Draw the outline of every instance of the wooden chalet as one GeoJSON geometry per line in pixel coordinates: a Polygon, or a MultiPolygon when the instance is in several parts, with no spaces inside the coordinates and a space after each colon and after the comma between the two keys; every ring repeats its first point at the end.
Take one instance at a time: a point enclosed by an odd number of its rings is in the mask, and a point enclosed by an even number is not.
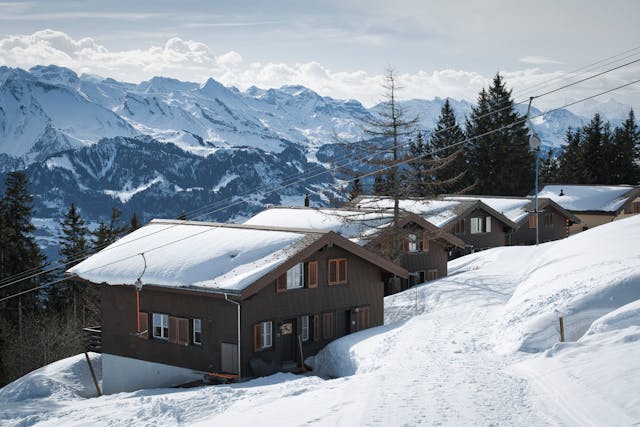
{"type": "MultiPolygon", "coordinates": [[[[465,244],[465,248],[454,248],[450,253],[449,259],[477,251],[500,246],[505,246],[508,234],[513,230],[517,229],[518,225],[504,215],[479,200],[448,200],[434,199],[408,198],[400,201],[400,209],[420,216],[430,223],[462,240],[465,244]]],[[[391,209],[393,205],[393,199],[385,197],[369,196],[361,196],[350,202],[349,206],[361,209],[391,209]]]]}
{"type": "Polygon", "coordinates": [[[538,229],[538,239],[540,243],[561,239],[569,236],[569,228],[573,225],[580,222],[579,218],[563,208],[552,200],[547,198],[538,198],[538,215],[535,214],[535,200],[531,197],[483,196],[443,196],[441,200],[450,201],[480,201],[506,217],[515,223],[518,227],[506,235],[505,245],[531,245],[536,244],[536,220],[540,222],[538,229]]]}
{"type": "Polygon", "coordinates": [[[396,229],[392,228],[393,214],[387,211],[302,207],[287,207],[283,206],[268,208],[247,220],[246,224],[271,226],[279,224],[285,224],[296,227],[320,230],[331,230],[372,251],[388,259],[393,259],[390,249],[394,232],[399,234],[401,252],[396,262],[408,271],[410,276],[408,281],[387,283],[386,295],[391,294],[416,284],[447,276],[447,263],[449,253],[455,249],[463,249],[465,245],[464,241],[415,214],[403,211],[396,229]]]}
{"type": "Polygon", "coordinates": [[[639,214],[640,210],[640,187],[624,185],[576,185],[557,184],[545,186],[537,195],[541,198],[549,198],[578,218],[581,222],[572,224],[569,229],[569,233],[573,234],[612,221],[639,214]]]}
{"type": "Polygon", "coordinates": [[[384,281],[394,277],[408,278],[407,270],[331,231],[171,220],[154,220],[67,271],[76,280],[100,287],[103,390],[106,394],[143,388],[170,386],[208,377],[240,379],[266,375],[282,370],[297,371],[304,369],[304,360],[338,337],[366,328],[383,324],[384,281]]]}

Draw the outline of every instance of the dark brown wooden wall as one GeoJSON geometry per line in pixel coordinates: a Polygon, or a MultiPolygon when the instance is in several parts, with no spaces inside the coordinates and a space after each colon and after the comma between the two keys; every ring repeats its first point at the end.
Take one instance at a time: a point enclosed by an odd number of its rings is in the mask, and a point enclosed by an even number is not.
{"type": "Polygon", "coordinates": [[[437,269],[438,273],[438,277],[444,277],[448,274],[447,270],[448,252],[444,245],[432,239],[429,243],[429,248],[428,252],[421,252],[405,253],[401,255],[400,265],[410,272],[425,271],[433,269],[437,269]]]}
{"type": "MultiPolygon", "coordinates": [[[[505,246],[506,242],[506,233],[504,230],[505,225],[500,221],[482,209],[475,209],[475,210],[465,216],[464,215],[465,225],[465,233],[455,233],[456,236],[464,241],[468,245],[472,245],[475,250],[480,250],[494,247],[505,246]],[[487,233],[483,233],[471,234],[471,218],[476,217],[485,217],[487,216],[491,216],[491,232],[487,233]]],[[[446,231],[454,234],[454,220],[445,226],[446,231]]]]}
{"type": "MultiPolygon", "coordinates": [[[[384,292],[382,272],[378,267],[337,247],[330,247],[318,252],[304,261],[318,261],[318,287],[289,290],[283,293],[276,293],[275,284],[268,286],[250,298],[242,302],[243,364],[243,372],[250,372],[249,363],[252,358],[261,359],[267,363],[278,362],[292,358],[280,352],[283,347],[279,333],[279,326],[283,321],[293,318],[297,319],[298,333],[300,329],[299,318],[304,315],[322,314],[329,311],[334,312],[335,326],[335,334],[334,339],[347,334],[348,326],[347,311],[359,306],[370,306],[370,326],[383,325],[383,304],[384,292]],[[254,352],[252,330],[254,323],[269,320],[273,322],[273,348],[254,352]],[[327,276],[328,260],[335,258],[348,258],[347,285],[329,285],[327,276]]],[[[304,358],[315,354],[331,340],[320,339],[319,341],[310,341],[303,344],[304,358]]],[[[290,339],[287,335],[284,339],[290,339]]]]}
{"type": "Polygon", "coordinates": [[[210,372],[220,371],[220,344],[224,342],[235,344],[237,340],[236,306],[219,298],[197,295],[179,294],[143,288],[140,294],[140,312],[149,312],[149,340],[134,336],[137,328],[135,290],[133,286],[117,286],[101,285],[102,302],[101,307],[103,347],[103,352],[111,354],[210,372]],[[190,345],[186,347],[166,341],[152,338],[152,316],[154,312],[192,319],[199,317],[202,321],[202,345],[190,345]]]}
{"type": "MultiPolygon", "coordinates": [[[[549,210],[553,217],[553,221],[551,226],[545,226],[544,221],[545,212],[539,212],[539,240],[541,243],[560,239],[566,237],[566,232],[565,217],[553,210],[549,210]]],[[[507,244],[514,245],[532,245],[536,243],[535,228],[529,228],[528,217],[520,223],[520,228],[507,237],[507,244]]]]}

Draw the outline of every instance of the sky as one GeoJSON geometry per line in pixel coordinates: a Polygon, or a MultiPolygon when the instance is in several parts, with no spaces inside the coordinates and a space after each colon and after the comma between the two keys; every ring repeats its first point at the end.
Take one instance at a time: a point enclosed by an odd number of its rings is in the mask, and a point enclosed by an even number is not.
{"type": "MultiPolygon", "coordinates": [[[[324,95],[345,99],[354,98],[369,106],[383,99],[381,84],[384,73],[392,66],[402,88],[399,94],[403,99],[445,97],[474,101],[481,87],[487,87],[496,71],[504,75],[518,101],[640,57],[640,2],[625,0],[580,0],[521,2],[498,0],[470,1],[395,0],[306,1],[282,0],[259,1],[151,0],[64,0],[0,1],[0,65],[25,68],[53,63],[78,71],[136,83],[160,75],[201,83],[210,77],[243,90],[253,85],[264,88],[300,83],[324,95]],[[572,71],[615,56],[579,73],[572,71]]],[[[640,78],[640,62],[580,85],[536,100],[539,107],[553,108],[640,78]]],[[[604,101],[612,96],[618,101],[640,108],[640,83],[598,99],[604,101]]]]}

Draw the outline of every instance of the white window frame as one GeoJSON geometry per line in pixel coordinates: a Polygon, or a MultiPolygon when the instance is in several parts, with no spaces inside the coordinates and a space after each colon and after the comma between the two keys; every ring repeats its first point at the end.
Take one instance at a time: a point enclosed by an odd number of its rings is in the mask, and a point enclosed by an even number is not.
{"type": "Polygon", "coordinates": [[[202,328],[201,319],[192,319],[193,331],[192,340],[193,344],[200,345],[202,344],[202,328]],[[197,334],[198,332],[200,336],[198,340],[196,334],[197,334]]]}
{"type": "Polygon", "coordinates": [[[153,313],[152,319],[153,333],[153,337],[159,339],[168,340],[169,328],[169,318],[168,314],[158,313],[153,313]],[[157,333],[156,328],[159,328],[159,334],[157,333]]]}
{"type": "Polygon", "coordinates": [[[408,252],[418,252],[418,236],[415,234],[409,234],[408,237],[408,252]]]}
{"type": "Polygon", "coordinates": [[[491,232],[491,216],[485,217],[472,217],[470,223],[470,234],[478,234],[482,233],[491,232]]]}
{"type": "Polygon", "coordinates": [[[301,317],[301,338],[303,342],[309,341],[309,317],[310,316],[306,315],[301,317]]]}
{"type": "Polygon", "coordinates": [[[304,263],[298,263],[287,271],[287,290],[303,288],[304,286],[304,263]]]}
{"type": "Polygon", "coordinates": [[[491,218],[492,217],[488,216],[486,218],[486,223],[485,232],[490,233],[491,231],[491,218]]]}
{"type": "Polygon", "coordinates": [[[272,322],[270,321],[263,321],[261,326],[262,336],[262,349],[269,348],[273,347],[272,346],[272,322]]]}

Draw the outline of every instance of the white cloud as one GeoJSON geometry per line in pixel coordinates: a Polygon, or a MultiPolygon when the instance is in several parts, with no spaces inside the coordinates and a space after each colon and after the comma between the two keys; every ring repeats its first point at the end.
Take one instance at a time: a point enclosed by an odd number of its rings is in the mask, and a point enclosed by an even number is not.
{"type": "Polygon", "coordinates": [[[550,58],[535,56],[526,56],[522,58],[520,58],[520,62],[527,64],[535,65],[556,64],[556,65],[563,64],[562,62],[550,58]]]}
{"type": "MultiPolygon", "coordinates": [[[[35,65],[55,64],[83,72],[111,77],[124,81],[137,82],[159,75],[197,82],[212,77],[227,85],[233,85],[243,89],[253,85],[264,88],[298,84],[306,86],[323,95],[343,99],[355,98],[369,106],[382,100],[382,71],[376,74],[360,70],[333,70],[317,62],[283,63],[246,61],[237,51],[214,54],[205,43],[173,37],[164,43],[141,49],[111,51],[91,38],[73,39],[63,32],[52,30],[42,30],[29,35],[12,35],[0,39],[0,64],[28,68],[35,65]]],[[[492,77],[474,71],[446,69],[442,70],[403,73],[399,69],[398,80],[403,88],[398,97],[406,99],[417,98],[449,97],[474,101],[480,89],[489,85],[492,77]]],[[[514,98],[518,101],[584,77],[560,71],[549,73],[536,68],[501,72],[510,88],[514,88],[514,98]]],[[[638,68],[630,67],[568,89],[554,95],[536,100],[538,108],[560,106],[565,99],[579,99],[637,78],[638,68]]],[[[637,104],[640,88],[633,87],[625,93],[614,95],[623,102],[637,104]]]]}

